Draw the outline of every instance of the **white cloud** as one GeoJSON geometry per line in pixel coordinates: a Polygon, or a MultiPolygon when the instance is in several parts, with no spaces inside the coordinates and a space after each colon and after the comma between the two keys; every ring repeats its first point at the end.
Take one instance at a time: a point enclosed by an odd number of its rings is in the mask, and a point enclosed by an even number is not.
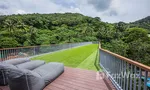
{"type": "Polygon", "coordinates": [[[124,21],[127,22],[134,21],[145,17],[149,15],[150,15],[150,0],[107,0],[104,2],[104,0],[101,0],[101,2],[97,0],[94,0],[90,5],[89,1],[91,2],[93,1],[87,0],[58,0],[60,1],[54,0],[12,0],[0,0],[0,14],[15,14],[20,13],[18,14],[31,13],[63,13],[67,12],[80,13],[88,16],[97,17],[97,16],[101,18],[103,21],[112,22],[124,21]],[[104,4],[106,5],[105,7],[101,7],[102,2],[106,3],[104,4]]]}
{"type": "Polygon", "coordinates": [[[17,14],[25,14],[28,13],[23,10],[18,10],[14,13],[17,14]]]}

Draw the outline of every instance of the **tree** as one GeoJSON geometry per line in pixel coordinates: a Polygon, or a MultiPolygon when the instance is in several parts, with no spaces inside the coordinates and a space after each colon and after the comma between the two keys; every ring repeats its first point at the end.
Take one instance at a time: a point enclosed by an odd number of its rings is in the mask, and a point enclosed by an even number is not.
{"type": "Polygon", "coordinates": [[[150,51],[150,44],[146,43],[148,42],[143,42],[139,39],[134,41],[133,41],[129,43],[128,56],[128,57],[141,63],[143,63],[147,65],[150,65],[150,53],[149,55],[150,51]]]}
{"type": "Polygon", "coordinates": [[[140,28],[130,28],[126,30],[125,33],[125,37],[123,39],[127,44],[128,42],[129,49],[127,50],[128,58],[130,58],[144,64],[149,65],[150,65],[150,63],[147,62],[150,62],[150,60],[149,56],[150,58],[149,52],[150,54],[150,45],[149,41],[150,43],[150,37],[149,39],[147,30],[140,28]]]}
{"type": "Polygon", "coordinates": [[[95,17],[94,19],[99,20],[97,21],[101,21],[100,17],[95,17]]]}
{"type": "Polygon", "coordinates": [[[140,39],[141,42],[149,41],[150,40],[148,36],[148,32],[144,29],[140,28],[130,28],[126,30],[125,33],[125,37],[122,39],[127,43],[131,43],[129,42],[135,41],[140,39]]]}
{"type": "Polygon", "coordinates": [[[4,38],[0,38],[0,43],[1,41],[0,46],[0,48],[8,48],[15,47],[19,46],[19,44],[14,38],[2,37],[4,38]]]}
{"type": "Polygon", "coordinates": [[[36,45],[37,43],[37,29],[32,27],[32,25],[29,29],[29,33],[27,35],[28,38],[27,39],[28,43],[30,43],[30,45],[36,45]]]}
{"type": "Polygon", "coordinates": [[[50,39],[48,35],[46,34],[40,34],[39,37],[36,38],[38,46],[39,45],[46,45],[50,44],[50,39]]]}
{"type": "Polygon", "coordinates": [[[112,40],[111,43],[112,48],[110,50],[115,53],[119,54],[123,56],[127,56],[125,57],[129,56],[127,55],[127,51],[129,48],[128,44],[122,41],[123,40],[119,40],[115,39],[117,40],[112,40]]]}
{"type": "Polygon", "coordinates": [[[28,26],[23,23],[24,22],[18,21],[17,26],[17,28],[24,30],[26,33],[26,29],[28,26]]]}
{"type": "Polygon", "coordinates": [[[127,27],[126,23],[122,22],[118,22],[120,23],[115,23],[114,25],[115,35],[114,33],[114,38],[117,39],[119,38],[120,40],[122,38],[124,33],[123,33],[127,28],[127,27]]]}
{"type": "Polygon", "coordinates": [[[113,39],[115,31],[113,29],[112,25],[106,25],[100,28],[99,29],[97,34],[97,38],[102,41],[105,42],[111,42],[112,38],[113,39]]]}
{"type": "Polygon", "coordinates": [[[14,28],[16,25],[15,21],[8,19],[9,20],[5,20],[4,23],[4,27],[8,29],[9,32],[13,32],[14,30],[14,28]]]}

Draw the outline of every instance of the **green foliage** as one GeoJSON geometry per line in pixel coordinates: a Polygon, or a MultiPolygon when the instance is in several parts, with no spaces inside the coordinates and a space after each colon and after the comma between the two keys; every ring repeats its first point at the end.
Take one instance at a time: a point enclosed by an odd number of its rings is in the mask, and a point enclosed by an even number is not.
{"type": "Polygon", "coordinates": [[[54,14],[33,14],[19,15],[1,16],[0,19],[1,20],[0,23],[0,34],[2,38],[5,37],[11,37],[15,39],[19,44],[20,46],[33,45],[53,44],[64,43],[69,43],[85,41],[95,41],[97,40],[96,36],[100,26],[98,25],[105,24],[101,22],[99,17],[94,18],[82,15],[77,13],[73,14],[72,13],[68,13],[62,14],[56,13],[54,14]]]}
{"type": "Polygon", "coordinates": [[[40,45],[46,45],[50,44],[49,36],[46,34],[40,34],[38,38],[35,40],[37,40],[37,44],[40,45]]]}
{"type": "Polygon", "coordinates": [[[150,16],[147,17],[142,19],[131,23],[128,25],[131,27],[137,27],[146,29],[150,34],[150,16]]]}
{"type": "Polygon", "coordinates": [[[91,37],[87,36],[83,38],[83,40],[88,42],[89,41],[97,41],[97,38],[95,37],[91,37]]]}
{"type": "Polygon", "coordinates": [[[0,38],[0,48],[6,48],[17,47],[19,45],[17,41],[15,39],[6,37],[2,37],[4,38],[0,38]]]}
{"type": "Polygon", "coordinates": [[[130,58],[139,62],[143,63],[147,65],[150,65],[150,58],[149,60],[150,54],[149,55],[150,51],[150,45],[149,41],[150,43],[150,37],[149,39],[147,30],[143,29],[144,28],[140,28],[134,27],[136,28],[130,28],[125,31],[125,34],[123,39],[125,42],[126,43],[127,43],[129,47],[127,51],[128,58],[130,58]]]}
{"type": "Polygon", "coordinates": [[[105,24],[104,26],[99,28],[100,29],[97,34],[98,35],[96,35],[98,39],[105,43],[108,42],[112,42],[110,41],[114,38],[115,32],[115,31],[112,25],[108,24],[107,25],[105,24]]]}
{"type": "Polygon", "coordinates": [[[111,46],[114,48],[111,48],[111,52],[112,51],[123,56],[127,56],[126,57],[128,56],[127,53],[128,48],[128,44],[124,42],[121,40],[112,40],[111,42],[111,46]]]}
{"type": "MultiPolygon", "coordinates": [[[[110,38],[110,41],[105,40],[106,36],[108,35],[104,33],[100,35],[104,37],[105,37],[105,38],[104,38],[100,40],[104,43],[102,43],[102,47],[116,53],[129,58],[144,64],[149,65],[150,65],[150,37],[148,37],[148,31],[142,28],[136,28],[138,27],[131,28],[127,28],[126,24],[120,24],[124,26],[118,26],[119,22],[118,24],[114,24],[114,29],[111,29],[116,31],[111,33],[115,33],[114,34],[113,38],[110,38]]],[[[111,35],[110,33],[109,35],[111,35]]]]}
{"type": "Polygon", "coordinates": [[[143,63],[147,65],[150,65],[150,44],[149,44],[145,42],[141,42],[141,40],[135,40],[137,41],[133,41],[129,43],[128,56],[130,58],[139,62],[143,63]]]}
{"type": "Polygon", "coordinates": [[[125,31],[125,36],[124,41],[127,43],[138,40],[140,39],[143,43],[144,42],[148,40],[149,40],[148,33],[145,29],[139,28],[130,28],[125,31]]]}

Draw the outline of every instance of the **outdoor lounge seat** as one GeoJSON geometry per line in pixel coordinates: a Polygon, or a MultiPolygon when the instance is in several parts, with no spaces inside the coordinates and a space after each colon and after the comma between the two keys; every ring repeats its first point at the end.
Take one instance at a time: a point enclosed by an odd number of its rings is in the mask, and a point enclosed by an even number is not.
{"type": "Polygon", "coordinates": [[[7,80],[7,78],[5,74],[3,69],[5,68],[2,68],[6,65],[10,66],[17,65],[23,63],[28,62],[31,60],[28,58],[16,58],[18,59],[5,60],[7,61],[0,62],[0,86],[3,86],[8,85],[6,78],[7,80]]]}
{"type": "Polygon", "coordinates": [[[40,75],[32,71],[24,69],[12,68],[7,68],[6,74],[8,78],[8,84],[10,89],[13,90],[42,90],[45,86],[44,80],[40,77],[40,75]]]}
{"type": "Polygon", "coordinates": [[[44,79],[46,85],[53,81],[54,80],[61,74],[64,72],[64,65],[61,63],[52,62],[47,64],[46,64],[39,67],[33,70],[34,72],[38,73],[41,77],[42,78],[44,79]]]}
{"type": "Polygon", "coordinates": [[[11,68],[15,67],[15,66],[11,64],[1,63],[0,64],[0,86],[3,86],[8,85],[7,78],[5,71],[6,66],[8,69],[10,67],[11,68]]]}
{"type": "Polygon", "coordinates": [[[28,58],[16,58],[18,59],[13,59],[2,62],[0,62],[0,86],[4,86],[8,85],[7,78],[4,71],[3,67],[5,67],[5,65],[8,66],[13,66],[14,65],[21,69],[25,69],[32,70],[40,66],[45,64],[45,61],[38,60],[34,61],[30,61],[30,59],[28,58]]]}
{"type": "MultiPolygon", "coordinates": [[[[9,67],[16,67],[20,69],[23,69],[32,70],[40,66],[45,64],[45,61],[37,60],[36,61],[32,61],[19,64],[15,65],[15,66],[11,64],[4,63],[0,63],[0,85],[4,86],[7,85],[8,85],[7,78],[5,74],[4,68],[9,67]]],[[[21,59],[20,61],[22,61],[21,59]]],[[[25,59],[24,60],[25,62],[25,59]]]]}
{"type": "Polygon", "coordinates": [[[22,69],[15,67],[5,67],[5,71],[8,78],[8,83],[11,90],[43,90],[46,85],[50,83],[54,80],[60,75],[63,73],[64,69],[64,65],[60,63],[51,62],[51,63],[46,64],[39,67],[31,71],[31,70],[22,69]]]}

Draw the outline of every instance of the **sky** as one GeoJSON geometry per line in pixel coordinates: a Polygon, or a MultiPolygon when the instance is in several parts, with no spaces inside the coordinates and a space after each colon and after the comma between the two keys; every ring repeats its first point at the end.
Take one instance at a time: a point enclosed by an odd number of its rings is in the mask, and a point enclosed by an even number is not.
{"type": "Polygon", "coordinates": [[[145,17],[150,16],[150,0],[0,0],[0,15],[20,14],[35,13],[42,13],[40,14],[47,13],[62,13],[69,12],[76,13],[80,13],[87,16],[96,17],[100,17],[102,21],[108,22],[112,23],[121,21],[126,22],[132,22],[141,19],[145,17]]]}

